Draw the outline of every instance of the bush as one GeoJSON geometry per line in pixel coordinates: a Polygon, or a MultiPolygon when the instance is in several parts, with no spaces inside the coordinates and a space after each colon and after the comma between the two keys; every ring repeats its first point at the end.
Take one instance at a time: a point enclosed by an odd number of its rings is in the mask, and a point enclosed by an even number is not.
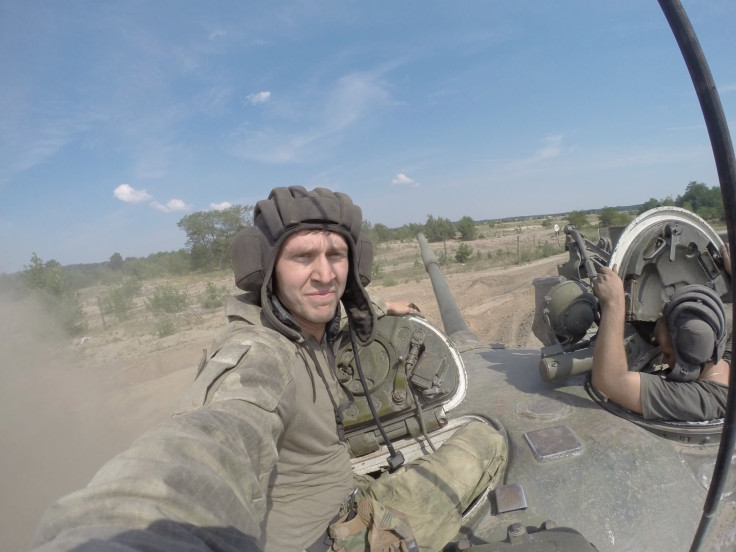
{"type": "Polygon", "coordinates": [[[217,286],[211,282],[208,282],[205,291],[199,296],[199,303],[203,308],[212,309],[222,307],[224,303],[224,297],[228,294],[225,288],[221,286],[217,286]]]}
{"type": "Polygon", "coordinates": [[[149,308],[152,312],[157,313],[165,312],[166,313],[175,313],[183,311],[186,307],[187,303],[187,297],[186,292],[182,292],[168,285],[164,285],[155,287],[152,297],[147,302],[149,308]]]}
{"type": "Polygon", "coordinates": [[[157,324],[156,329],[156,333],[159,338],[162,338],[167,336],[172,335],[176,332],[176,326],[173,320],[169,318],[162,318],[157,324]]]}
{"type": "Polygon", "coordinates": [[[587,216],[585,212],[581,210],[576,210],[571,212],[567,215],[567,219],[571,225],[573,225],[579,230],[581,229],[589,224],[587,216]]]}
{"type": "Polygon", "coordinates": [[[375,279],[383,278],[384,272],[382,265],[377,261],[374,261],[373,263],[372,272],[373,272],[372,277],[375,279]]]}
{"type": "Polygon", "coordinates": [[[130,279],[109,291],[104,297],[102,301],[104,313],[112,313],[119,321],[123,321],[127,320],[129,312],[133,305],[133,300],[140,290],[140,283],[136,280],[130,279]]]}
{"type": "Polygon", "coordinates": [[[518,260],[516,264],[520,264],[551,256],[559,252],[559,250],[553,245],[546,241],[532,248],[523,248],[520,252],[518,260]]]}
{"type": "Polygon", "coordinates": [[[462,243],[458,248],[455,253],[455,258],[456,262],[460,263],[464,263],[470,260],[473,255],[474,251],[471,247],[464,243],[462,243]]]}
{"type": "Polygon", "coordinates": [[[60,322],[66,333],[71,336],[79,335],[86,331],[88,326],[80,302],[78,294],[66,294],[58,297],[54,296],[49,296],[49,301],[47,305],[53,317],[60,322]]]}

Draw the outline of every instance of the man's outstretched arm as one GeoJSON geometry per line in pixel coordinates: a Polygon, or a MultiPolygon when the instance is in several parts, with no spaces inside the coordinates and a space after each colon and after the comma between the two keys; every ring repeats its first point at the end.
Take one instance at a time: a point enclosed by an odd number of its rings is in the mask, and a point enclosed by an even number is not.
{"type": "Polygon", "coordinates": [[[622,280],[615,271],[604,266],[594,280],[594,291],[602,304],[602,314],[594,350],[592,376],[592,385],[604,393],[612,400],[630,410],[641,413],[642,409],[639,372],[629,372],[624,345],[625,299],[622,280]]]}

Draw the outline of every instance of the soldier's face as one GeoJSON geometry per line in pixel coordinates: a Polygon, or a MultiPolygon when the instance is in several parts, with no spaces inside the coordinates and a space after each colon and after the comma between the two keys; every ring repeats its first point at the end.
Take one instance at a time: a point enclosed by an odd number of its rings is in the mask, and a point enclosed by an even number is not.
{"type": "Polygon", "coordinates": [[[339,234],[325,230],[302,230],[290,235],[283,243],[275,265],[275,291],[279,299],[306,333],[320,340],[324,332],[326,323],[333,319],[339,301],[345,289],[349,266],[349,249],[346,240],[339,234]]]}

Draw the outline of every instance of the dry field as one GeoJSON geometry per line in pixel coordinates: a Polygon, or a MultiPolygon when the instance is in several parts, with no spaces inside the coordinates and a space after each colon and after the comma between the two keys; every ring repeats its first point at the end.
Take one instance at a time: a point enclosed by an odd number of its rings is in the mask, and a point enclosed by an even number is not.
{"type": "MultiPolygon", "coordinates": [[[[169,415],[194,376],[195,366],[216,330],[225,322],[220,309],[208,310],[192,307],[176,318],[177,333],[160,339],[155,333],[155,323],[139,298],[133,319],[121,324],[107,317],[108,329],[103,329],[96,298],[105,290],[89,288],[82,293],[90,325],[86,339],[69,340],[50,324],[42,309],[29,303],[5,302],[0,303],[0,353],[3,383],[0,387],[0,438],[3,442],[0,511],[4,550],[26,549],[32,532],[46,506],[57,497],[84,486],[99,466],[147,429],[169,415]]],[[[567,258],[553,231],[537,226],[508,225],[481,229],[483,237],[468,244],[480,253],[481,260],[465,266],[454,264],[445,272],[446,280],[470,329],[484,341],[501,341],[509,347],[539,347],[539,342],[531,333],[534,304],[533,278],[556,274],[556,265],[567,258]],[[546,243],[560,253],[544,259],[514,265],[518,249],[546,243]],[[507,266],[490,266],[502,260],[507,266]]],[[[385,244],[377,248],[376,257],[384,276],[374,281],[368,290],[389,300],[414,301],[431,322],[442,326],[430,283],[421,265],[417,242],[385,244]]],[[[191,299],[203,291],[208,280],[235,293],[229,273],[202,277],[190,277],[164,282],[146,282],[141,295],[149,294],[155,286],[165,283],[186,291],[191,299]]],[[[448,253],[452,258],[459,242],[448,243],[448,253]]],[[[439,255],[443,244],[431,244],[439,255]]]]}

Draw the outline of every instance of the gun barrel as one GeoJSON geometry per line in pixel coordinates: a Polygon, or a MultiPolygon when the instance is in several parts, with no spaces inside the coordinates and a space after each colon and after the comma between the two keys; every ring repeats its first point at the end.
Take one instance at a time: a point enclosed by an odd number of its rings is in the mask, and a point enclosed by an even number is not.
{"type": "Polygon", "coordinates": [[[451,293],[441,272],[439,262],[423,234],[419,232],[417,236],[425,269],[430,278],[439,308],[445,332],[450,338],[459,337],[466,341],[471,340],[477,341],[477,336],[469,330],[451,293]]]}

